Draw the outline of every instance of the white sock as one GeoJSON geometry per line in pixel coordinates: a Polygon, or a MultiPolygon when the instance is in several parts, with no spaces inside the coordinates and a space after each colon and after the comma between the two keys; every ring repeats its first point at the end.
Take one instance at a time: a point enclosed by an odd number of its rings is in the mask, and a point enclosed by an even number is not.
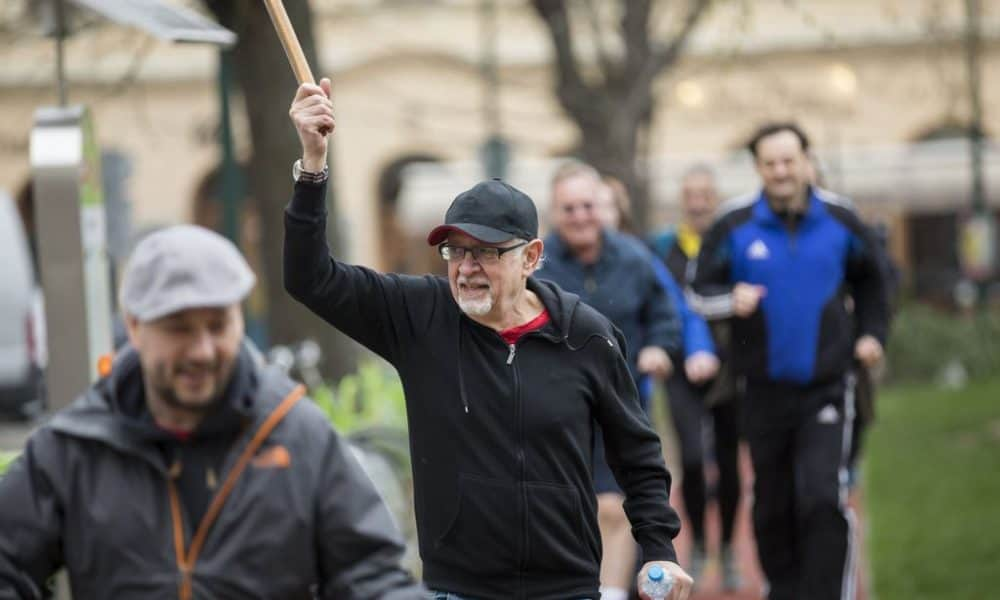
{"type": "Polygon", "coordinates": [[[623,588],[600,586],[601,600],[628,600],[628,591],[623,588]]]}

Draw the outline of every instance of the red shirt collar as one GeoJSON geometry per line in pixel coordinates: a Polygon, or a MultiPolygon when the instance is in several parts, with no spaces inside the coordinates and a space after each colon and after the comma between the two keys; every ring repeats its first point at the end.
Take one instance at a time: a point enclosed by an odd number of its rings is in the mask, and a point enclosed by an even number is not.
{"type": "Polygon", "coordinates": [[[514,344],[527,333],[540,329],[550,321],[550,316],[548,310],[543,308],[542,312],[531,320],[524,324],[509,328],[500,332],[500,335],[508,345],[514,344]]]}

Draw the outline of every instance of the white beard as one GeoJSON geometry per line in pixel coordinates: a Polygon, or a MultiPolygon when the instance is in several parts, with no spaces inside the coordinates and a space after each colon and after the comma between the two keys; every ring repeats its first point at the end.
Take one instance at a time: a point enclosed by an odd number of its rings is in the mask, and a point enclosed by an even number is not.
{"type": "Polygon", "coordinates": [[[461,310],[468,315],[473,316],[482,316],[487,314],[493,309],[493,299],[490,293],[491,291],[488,280],[476,278],[470,281],[464,277],[459,277],[457,283],[459,287],[456,300],[461,310]],[[481,288],[477,288],[476,299],[467,298],[463,297],[461,290],[461,285],[474,285],[479,285],[486,284],[485,289],[481,288]]]}
{"type": "Polygon", "coordinates": [[[468,315],[473,316],[482,316],[487,314],[493,309],[493,301],[491,297],[487,297],[480,300],[467,300],[459,298],[458,303],[461,310],[468,315]]]}

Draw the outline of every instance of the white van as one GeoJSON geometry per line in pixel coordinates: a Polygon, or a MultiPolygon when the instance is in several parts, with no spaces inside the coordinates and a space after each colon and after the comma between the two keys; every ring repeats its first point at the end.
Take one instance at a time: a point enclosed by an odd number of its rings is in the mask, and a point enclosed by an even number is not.
{"type": "Polygon", "coordinates": [[[0,417],[30,418],[41,413],[44,407],[44,367],[46,362],[43,296],[37,283],[23,225],[14,202],[10,196],[0,191],[0,417]]]}

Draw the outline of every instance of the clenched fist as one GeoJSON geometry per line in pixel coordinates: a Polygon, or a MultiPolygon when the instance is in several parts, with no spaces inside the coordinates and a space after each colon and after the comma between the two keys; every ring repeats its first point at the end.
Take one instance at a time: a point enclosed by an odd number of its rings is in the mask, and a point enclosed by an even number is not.
{"type": "Polygon", "coordinates": [[[733,311],[735,315],[742,318],[746,318],[756,311],[760,301],[766,294],[766,290],[765,286],[755,285],[741,282],[734,285],[732,293],[733,307],[733,311]]]}
{"type": "Polygon", "coordinates": [[[688,379],[691,383],[698,384],[703,383],[715,377],[720,368],[720,362],[716,355],[710,352],[704,351],[700,351],[694,353],[685,360],[684,368],[688,379]]]}
{"type": "Polygon", "coordinates": [[[858,339],[855,345],[855,357],[866,367],[871,368],[880,362],[883,357],[883,349],[881,344],[877,339],[870,335],[864,335],[858,339]]]}
{"type": "Polygon", "coordinates": [[[662,379],[668,378],[673,369],[673,365],[666,351],[658,346],[648,346],[641,349],[637,358],[637,368],[640,373],[647,374],[662,379]]]}
{"type": "Polygon", "coordinates": [[[331,80],[323,77],[319,85],[307,83],[300,85],[289,110],[289,114],[298,134],[303,149],[302,167],[305,171],[316,172],[322,171],[326,163],[327,145],[327,136],[336,128],[331,97],[331,80]]]}

